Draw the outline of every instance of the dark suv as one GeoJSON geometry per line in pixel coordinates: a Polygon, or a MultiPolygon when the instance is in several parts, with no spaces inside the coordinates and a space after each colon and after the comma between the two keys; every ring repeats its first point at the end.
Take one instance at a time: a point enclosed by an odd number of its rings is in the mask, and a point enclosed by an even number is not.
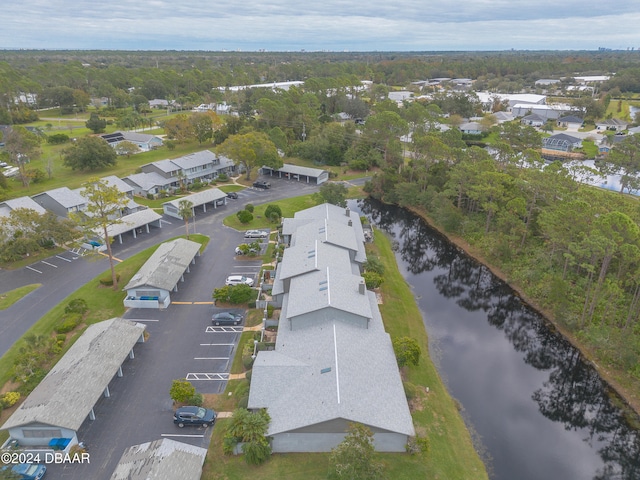
{"type": "Polygon", "coordinates": [[[174,424],[181,428],[187,425],[193,425],[206,427],[215,424],[216,414],[213,410],[195,406],[186,406],[177,409],[174,414],[174,424]]]}
{"type": "Polygon", "coordinates": [[[269,182],[263,181],[257,181],[253,183],[254,188],[267,189],[271,188],[271,184],[269,182]]]}

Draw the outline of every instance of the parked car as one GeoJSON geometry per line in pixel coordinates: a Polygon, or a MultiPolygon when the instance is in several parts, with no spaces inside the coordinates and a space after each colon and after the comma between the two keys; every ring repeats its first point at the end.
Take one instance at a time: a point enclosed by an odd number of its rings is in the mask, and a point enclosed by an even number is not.
{"type": "Polygon", "coordinates": [[[225,281],[225,285],[231,286],[232,285],[236,285],[243,284],[247,285],[251,287],[255,284],[253,278],[245,277],[247,276],[237,275],[232,275],[227,277],[225,281]]]}
{"type": "Polygon", "coordinates": [[[238,199],[238,194],[235,192],[228,192],[226,196],[231,199],[238,199]]]}
{"type": "MultiPolygon", "coordinates": [[[[46,466],[42,464],[24,463],[20,463],[12,466],[10,470],[14,475],[9,478],[18,478],[22,480],[40,480],[44,475],[46,471],[46,466]]],[[[1,468],[0,467],[0,471],[4,471],[9,470],[9,465],[6,466],[1,468]]]]}
{"type": "Polygon", "coordinates": [[[260,251],[259,245],[256,241],[251,244],[244,244],[238,245],[235,249],[235,255],[257,255],[260,251]]]}
{"type": "Polygon", "coordinates": [[[269,234],[268,232],[260,230],[249,230],[244,233],[245,238],[266,238],[269,234]]]}
{"type": "Polygon", "coordinates": [[[242,322],[243,318],[244,318],[242,314],[235,313],[231,312],[222,312],[212,315],[212,325],[238,325],[242,322]]]}
{"type": "Polygon", "coordinates": [[[269,189],[271,188],[271,184],[269,182],[263,181],[257,181],[253,183],[253,186],[256,188],[265,189],[269,189]]]}
{"type": "Polygon", "coordinates": [[[195,406],[186,406],[177,409],[174,414],[174,424],[181,428],[185,426],[191,425],[207,427],[215,423],[216,415],[215,411],[201,407],[195,406]]]}

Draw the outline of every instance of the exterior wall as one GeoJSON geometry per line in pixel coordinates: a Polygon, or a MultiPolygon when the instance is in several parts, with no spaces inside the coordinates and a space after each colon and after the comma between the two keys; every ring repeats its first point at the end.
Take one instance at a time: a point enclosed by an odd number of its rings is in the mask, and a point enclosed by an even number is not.
{"type": "Polygon", "coordinates": [[[20,446],[41,447],[48,447],[49,443],[52,438],[67,438],[76,439],[76,432],[70,429],[48,425],[34,423],[9,429],[10,438],[17,441],[20,446]]]}
{"type": "Polygon", "coordinates": [[[148,164],[141,167],[141,171],[144,173],[153,173],[153,172],[157,173],[163,177],[169,179],[177,176],[177,170],[174,172],[165,172],[156,167],[156,166],[152,164],[148,164]],[[173,176],[170,174],[173,173],[173,176]]]}
{"type": "Polygon", "coordinates": [[[308,325],[314,325],[320,322],[329,321],[339,317],[341,322],[353,324],[363,328],[368,328],[368,320],[364,317],[329,307],[297,316],[286,322],[287,327],[291,326],[293,330],[304,328],[308,325]]]}
{"type": "Polygon", "coordinates": [[[61,217],[68,217],[68,211],[64,207],[47,195],[41,195],[34,198],[37,203],[47,210],[52,212],[57,215],[61,217]]]}
{"type": "MultiPolygon", "coordinates": [[[[272,446],[273,453],[304,452],[329,452],[344,440],[345,433],[283,433],[281,434],[273,435],[272,446]]],[[[376,433],[374,436],[374,443],[376,451],[385,452],[406,452],[405,447],[408,439],[406,435],[391,433],[376,433]]]]}
{"type": "Polygon", "coordinates": [[[127,295],[124,301],[124,306],[130,308],[151,308],[155,309],[168,307],[171,303],[170,292],[165,290],[152,287],[137,287],[132,289],[127,290],[127,295]]]}
{"type": "Polygon", "coordinates": [[[168,203],[163,205],[163,210],[166,215],[182,220],[182,218],[179,214],[177,208],[172,205],[168,203]]]}

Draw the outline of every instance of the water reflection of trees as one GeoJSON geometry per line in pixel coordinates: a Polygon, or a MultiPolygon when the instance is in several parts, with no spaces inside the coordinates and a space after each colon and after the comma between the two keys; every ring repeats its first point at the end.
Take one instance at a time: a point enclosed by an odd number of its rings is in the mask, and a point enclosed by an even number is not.
{"type": "Polygon", "coordinates": [[[583,361],[581,354],[548,325],[538,314],[522,303],[518,296],[486,268],[465,255],[436,232],[431,229],[418,217],[405,210],[366,201],[361,204],[362,211],[377,227],[390,233],[399,244],[399,253],[409,272],[416,274],[436,269],[441,272],[434,276],[434,285],[439,293],[469,311],[485,311],[490,324],[503,332],[517,351],[523,354],[525,362],[539,370],[549,371],[548,378],[532,396],[544,416],[553,421],[562,423],[567,430],[579,431],[585,435],[584,441],[597,450],[605,465],[593,478],[597,480],[612,479],[640,479],[640,433],[629,425],[622,411],[612,403],[609,390],[592,367],[583,361]]]}

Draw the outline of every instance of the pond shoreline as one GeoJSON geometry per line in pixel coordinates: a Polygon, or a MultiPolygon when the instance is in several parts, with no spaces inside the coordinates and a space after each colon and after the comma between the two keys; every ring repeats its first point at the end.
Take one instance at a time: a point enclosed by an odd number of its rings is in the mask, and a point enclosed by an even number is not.
{"type": "Polygon", "coordinates": [[[603,367],[596,362],[593,350],[578,340],[575,335],[562,325],[558,323],[551,312],[539,306],[535,300],[526,295],[518,285],[511,282],[506,274],[501,269],[490,263],[478,249],[459,236],[446,232],[431,219],[425,212],[413,207],[403,207],[423,219],[427,225],[437,231],[453,244],[462,250],[470,257],[487,268],[497,277],[506,283],[530,308],[534,310],[555,330],[559,333],[574,347],[581,353],[585,360],[596,370],[603,381],[617,394],[627,407],[640,417],[640,394],[624,386],[615,376],[621,373],[603,367]]]}

